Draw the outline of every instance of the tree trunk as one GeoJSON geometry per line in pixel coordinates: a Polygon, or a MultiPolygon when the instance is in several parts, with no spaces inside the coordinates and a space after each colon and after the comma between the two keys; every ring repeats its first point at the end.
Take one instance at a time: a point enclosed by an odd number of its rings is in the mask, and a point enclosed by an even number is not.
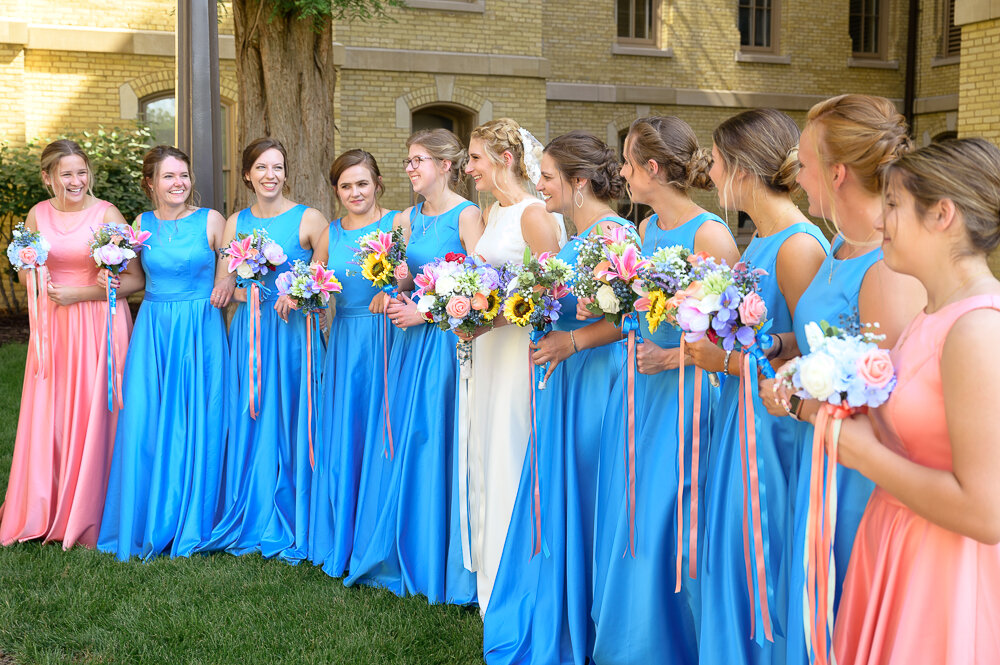
{"type": "MultiPolygon", "coordinates": [[[[270,0],[233,0],[237,75],[239,96],[238,140],[240,149],[256,138],[268,136],[278,139],[286,148],[289,198],[318,209],[328,217],[334,210],[334,192],[325,177],[334,158],[334,95],[337,75],[333,61],[332,20],[328,17],[317,27],[312,20],[274,14],[270,0]]],[[[246,207],[252,198],[240,181],[237,197],[237,208],[246,207]]]]}

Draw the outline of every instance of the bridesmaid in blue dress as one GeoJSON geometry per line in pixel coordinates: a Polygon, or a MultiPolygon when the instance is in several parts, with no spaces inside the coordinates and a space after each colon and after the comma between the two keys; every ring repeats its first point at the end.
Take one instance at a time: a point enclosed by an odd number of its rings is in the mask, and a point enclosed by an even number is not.
{"type": "MultiPolygon", "coordinates": [[[[541,514],[541,551],[535,555],[531,445],[526,453],[516,500],[490,603],[484,616],[484,653],[487,663],[574,663],[581,665],[590,657],[593,644],[593,628],[590,613],[597,465],[606,400],[623,363],[622,331],[603,319],[577,318],[577,298],[570,293],[561,299],[561,314],[548,335],[532,345],[535,364],[550,367],[546,388],[536,392],[537,456],[541,514]]],[[[565,245],[557,256],[574,266],[583,237],[631,224],[613,212],[609,203],[622,197],[625,188],[616,154],[596,137],[576,130],[552,140],[543,153],[538,191],[545,197],[547,211],[562,213],[578,237],[565,245]]]]}
{"type": "MultiPolygon", "coordinates": [[[[395,445],[392,459],[380,454],[367,454],[363,462],[352,556],[345,585],[359,583],[387,588],[397,595],[424,594],[431,603],[471,604],[476,598],[476,576],[462,565],[456,463],[456,420],[458,369],[455,335],[428,324],[406,293],[389,302],[386,314],[399,329],[389,360],[390,425],[395,445]]],[[[481,233],[479,208],[454,190],[461,189],[466,152],[456,136],[446,129],[418,131],[407,140],[408,155],[405,167],[414,189],[424,200],[395,217],[407,240],[407,264],[411,276],[404,286],[412,289],[412,276],[420,273],[422,266],[450,253],[465,253],[476,244],[481,233]]],[[[384,421],[380,421],[376,444],[384,434],[384,421]]]]}
{"type": "MultiPolygon", "coordinates": [[[[623,456],[624,434],[623,394],[625,389],[624,373],[615,382],[605,415],[599,466],[595,541],[593,618],[597,627],[593,659],[600,664],[670,662],[685,663],[697,661],[698,581],[689,577],[689,536],[691,523],[693,418],[695,399],[695,367],[688,368],[684,377],[684,474],[679,475],[679,393],[680,331],[665,322],[653,333],[644,315],[638,315],[644,342],[637,346],[637,370],[635,380],[636,454],[634,526],[626,502],[626,467],[623,456]],[[682,489],[684,524],[681,542],[677,542],[677,499],[682,489]],[[675,593],[677,580],[675,560],[682,554],[681,593],[675,593]],[[635,539],[633,556],[630,546],[633,526],[635,539]]],[[[683,120],[675,117],[640,118],[632,124],[625,142],[622,174],[628,183],[633,202],[650,205],[656,214],[639,225],[643,256],[649,258],[657,249],[677,245],[735,263],[739,256],[733,236],[725,222],[696,205],[689,196],[691,188],[710,189],[710,152],[699,147],[694,132],[683,120]]],[[[705,372],[701,378],[698,484],[703,489],[712,412],[719,396],[705,372]]]]}
{"type": "Polygon", "coordinates": [[[332,577],[343,577],[351,559],[361,469],[367,458],[379,458],[389,447],[379,428],[385,417],[384,364],[396,335],[383,313],[386,295],[363,276],[354,256],[360,237],[376,230],[390,232],[398,212],[381,208],[376,199],[384,191],[377,163],[370,153],[355,148],[340,155],[331,166],[329,179],[346,214],[328,225],[329,257],[328,267],[336,272],[343,288],[335,297],[320,402],[319,432],[316,440],[313,496],[309,508],[310,540],[308,558],[332,577]]]}
{"type": "MultiPolygon", "coordinates": [[[[782,653],[787,627],[781,625],[787,598],[776,586],[784,560],[787,512],[793,452],[800,435],[799,423],[769,415],[757,394],[757,375],[740,377],[741,352],[728,353],[704,339],[687,347],[696,364],[706,370],[727,372],[714,422],[705,490],[705,545],[700,551],[699,571],[701,594],[699,653],[700,663],[769,663],[773,655],[782,653]],[[744,455],[743,449],[751,450],[749,435],[745,444],[741,439],[738,406],[745,380],[751,383],[752,426],[757,456],[744,455]],[[753,491],[755,471],[758,475],[758,492],[753,491]],[[750,490],[745,496],[744,483],[748,481],[750,490]]],[[[741,259],[751,268],[768,271],[760,280],[760,295],[766,305],[774,341],[765,352],[776,361],[793,348],[792,319],[797,302],[827,254],[828,244],[819,230],[804,217],[791,198],[797,164],[798,127],[787,115],[769,108],[743,112],[723,122],[714,132],[713,165],[710,173],[725,209],[746,211],[757,228],[741,259]]]]}
{"type": "MultiPolygon", "coordinates": [[[[255,193],[256,203],[228,218],[225,244],[237,234],[263,230],[282,248],[288,260],[264,277],[260,308],[260,397],[256,419],[250,413],[251,385],[249,368],[250,314],[243,288],[236,291],[239,302],[230,325],[229,402],[229,433],[225,451],[224,476],[216,524],[210,540],[200,549],[227,551],[236,555],[259,551],[263,557],[277,557],[294,564],[305,558],[308,539],[308,513],[312,470],[310,465],[307,358],[306,337],[306,317],[292,310],[288,296],[278,296],[275,281],[296,259],[325,262],[327,254],[326,221],[319,211],[286,199],[283,191],[288,171],[285,148],[273,137],[254,140],[242,153],[242,177],[245,185],[255,193]]],[[[313,338],[318,350],[323,340],[313,338]]]]}
{"type": "MultiPolygon", "coordinates": [[[[193,189],[188,155],[173,147],[157,146],[147,153],[143,162],[141,187],[156,209],[140,215],[135,222],[151,235],[139,257],[145,278],[138,274],[137,289],[145,285],[145,295],[135,325],[124,370],[124,408],[120,414],[98,547],[124,561],[135,555],[147,561],[159,555],[187,556],[211,534],[221,475],[221,454],[226,431],[225,380],[229,350],[221,308],[232,295],[230,280],[220,279],[220,287],[213,292],[217,262],[216,250],[222,245],[225,219],[216,211],[191,205],[193,189]]],[[[113,285],[131,279],[128,273],[112,280],[113,285]]]]}
{"type": "MultiPolygon", "coordinates": [[[[911,148],[904,119],[888,99],[859,95],[844,95],[819,103],[811,110],[800,140],[798,182],[809,198],[809,213],[837,224],[838,230],[831,252],[800,299],[792,321],[799,353],[809,353],[805,324],[824,320],[836,326],[845,318],[880,324],[877,332],[884,336],[879,346],[892,349],[903,329],[926,303],[926,294],[917,279],[888,270],[882,258],[881,234],[885,166],[911,148]]],[[[786,663],[810,663],[803,618],[804,559],[814,427],[806,422],[801,427],[801,438],[794,449],[795,498],[790,504],[790,536],[786,548],[791,564],[782,568],[787,581],[788,598],[786,663]]],[[[835,542],[835,612],[858,526],[874,484],[855,470],[837,466],[837,512],[835,542]]],[[[775,397],[772,380],[761,381],[760,395],[771,414],[789,416],[787,396],[775,397]]],[[[803,419],[818,407],[814,402],[799,402],[795,416],[803,419]]]]}

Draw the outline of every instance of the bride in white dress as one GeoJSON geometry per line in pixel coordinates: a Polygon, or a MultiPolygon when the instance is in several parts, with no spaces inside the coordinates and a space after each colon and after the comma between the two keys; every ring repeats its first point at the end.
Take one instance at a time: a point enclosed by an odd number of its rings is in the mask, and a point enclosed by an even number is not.
{"type": "MultiPolygon", "coordinates": [[[[481,614],[486,611],[502,553],[530,433],[529,330],[505,323],[500,316],[496,327],[476,337],[472,344],[472,361],[466,390],[460,392],[460,436],[459,467],[461,500],[463,553],[466,568],[477,573],[477,589],[481,614]]],[[[471,134],[467,173],[473,177],[477,191],[491,193],[497,201],[484,214],[485,230],[474,251],[497,268],[507,261],[523,261],[525,246],[534,254],[547,251],[556,253],[567,240],[562,220],[545,211],[544,203],[535,196],[533,181],[537,181],[541,145],[512,119],[498,119],[479,126],[471,134]]]]}

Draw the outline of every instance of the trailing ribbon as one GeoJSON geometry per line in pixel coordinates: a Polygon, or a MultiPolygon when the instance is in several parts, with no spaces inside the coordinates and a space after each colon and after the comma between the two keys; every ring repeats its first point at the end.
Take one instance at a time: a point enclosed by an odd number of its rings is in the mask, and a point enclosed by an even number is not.
{"type": "Polygon", "coordinates": [[[259,412],[258,406],[261,402],[261,338],[262,334],[260,305],[262,291],[267,295],[267,289],[259,282],[255,280],[248,280],[244,287],[249,288],[248,301],[250,312],[248,319],[249,326],[248,365],[250,388],[250,414],[252,419],[256,419],[259,412]]]}
{"type": "MultiPolygon", "coordinates": [[[[689,577],[695,580],[697,576],[698,473],[700,453],[701,399],[703,370],[696,366],[694,381],[694,395],[692,421],[691,499],[690,512],[689,555],[689,577]]],[[[678,401],[678,431],[679,435],[678,466],[679,477],[678,482],[677,513],[675,593],[681,591],[684,522],[683,515],[684,480],[685,465],[684,448],[686,439],[685,426],[685,339],[681,334],[680,351],[678,401]]]]}
{"type": "Polygon", "coordinates": [[[770,348],[775,343],[773,337],[766,332],[770,327],[772,321],[768,320],[757,332],[754,341],[747,350],[751,354],[754,356],[760,371],[767,379],[774,379],[776,374],[765,354],[762,347],[770,348]]]}
{"type": "MultiPolygon", "coordinates": [[[[390,460],[394,459],[394,447],[390,416],[388,390],[388,331],[389,321],[387,313],[383,307],[383,323],[382,327],[383,337],[383,384],[384,422],[385,426],[383,436],[384,447],[382,455],[390,460]]],[[[380,290],[392,299],[399,296],[396,285],[388,284],[380,290]]]]}
{"type": "Polygon", "coordinates": [[[37,365],[35,374],[36,378],[45,376],[45,337],[47,333],[47,328],[45,324],[47,308],[40,301],[41,292],[39,286],[45,282],[44,266],[28,268],[27,285],[27,301],[29,321],[29,328],[34,339],[34,346],[37,365]]]}
{"type": "Polygon", "coordinates": [[[471,396],[471,342],[459,341],[456,345],[456,352],[460,366],[459,375],[458,414],[458,437],[459,499],[460,527],[464,567],[472,573],[478,570],[478,556],[472,545],[469,502],[469,442],[471,418],[468,413],[471,396]]]}
{"type": "Polygon", "coordinates": [[[310,468],[315,469],[313,439],[313,409],[312,390],[314,379],[312,357],[313,352],[312,335],[312,331],[315,313],[310,312],[306,314],[307,326],[306,352],[307,360],[307,379],[308,435],[310,468]]]}
{"type": "Polygon", "coordinates": [[[635,486],[636,482],[635,413],[635,397],[636,345],[643,342],[637,314],[633,310],[622,319],[622,330],[627,339],[625,353],[625,389],[623,393],[623,406],[625,417],[624,459],[626,472],[626,508],[629,524],[629,535],[628,546],[622,558],[630,554],[635,559],[636,523],[635,525],[636,509],[635,486]]]}
{"type": "Polygon", "coordinates": [[[122,376],[119,370],[116,355],[116,346],[113,331],[113,325],[117,307],[117,290],[107,281],[106,290],[108,302],[108,309],[106,330],[107,334],[107,358],[108,394],[108,410],[113,412],[116,402],[119,409],[123,408],[122,391],[122,376]]]}
{"type": "Polygon", "coordinates": [[[744,553],[749,597],[752,605],[751,618],[751,637],[761,644],[756,631],[756,610],[760,609],[765,640],[774,642],[768,600],[771,590],[767,575],[767,557],[769,549],[768,526],[766,507],[766,490],[759,476],[756,440],[756,425],[754,411],[754,397],[757,393],[757,364],[755,354],[747,352],[743,354],[740,367],[738,413],[738,424],[741,454],[741,470],[744,494],[743,526],[744,553]],[[751,534],[753,551],[751,555],[751,534]]]}
{"type": "Polygon", "coordinates": [[[833,611],[835,592],[835,564],[833,547],[836,525],[837,497],[836,474],[839,436],[843,419],[857,412],[846,405],[837,406],[827,403],[821,406],[814,428],[809,503],[806,530],[806,546],[804,560],[806,579],[804,613],[807,647],[812,654],[817,665],[828,665],[831,661],[830,647],[834,622],[833,611]],[[824,444],[826,428],[830,420],[834,420],[831,440],[828,448],[824,444]],[[826,474],[824,482],[824,450],[828,450],[828,458],[825,462],[826,474]]]}
{"type": "MultiPolygon", "coordinates": [[[[533,360],[533,351],[529,345],[528,355],[529,365],[529,376],[534,376],[536,380],[531,380],[530,411],[531,425],[529,446],[530,445],[532,525],[532,534],[533,544],[531,558],[542,551],[547,559],[550,553],[542,532],[542,518],[540,502],[539,457],[538,459],[537,433],[536,384],[538,390],[545,389],[544,373],[548,371],[548,362],[544,367],[535,364],[533,360]]],[[[532,330],[529,334],[530,341],[535,343],[542,339],[551,329],[551,325],[547,324],[544,330],[532,330]]]]}

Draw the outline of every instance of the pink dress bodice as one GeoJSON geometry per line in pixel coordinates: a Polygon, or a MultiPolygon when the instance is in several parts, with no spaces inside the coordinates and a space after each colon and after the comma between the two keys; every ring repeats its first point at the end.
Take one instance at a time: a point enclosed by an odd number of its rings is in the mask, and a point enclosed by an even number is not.
{"type": "Polygon", "coordinates": [[[74,212],[62,212],[54,208],[49,201],[40,202],[35,209],[35,217],[38,230],[49,241],[51,248],[45,265],[53,282],[60,285],[77,286],[90,286],[96,283],[98,268],[92,257],[89,245],[93,231],[103,220],[110,203],[102,200],[97,200],[95,204],[83,210],[74,212]]]}

